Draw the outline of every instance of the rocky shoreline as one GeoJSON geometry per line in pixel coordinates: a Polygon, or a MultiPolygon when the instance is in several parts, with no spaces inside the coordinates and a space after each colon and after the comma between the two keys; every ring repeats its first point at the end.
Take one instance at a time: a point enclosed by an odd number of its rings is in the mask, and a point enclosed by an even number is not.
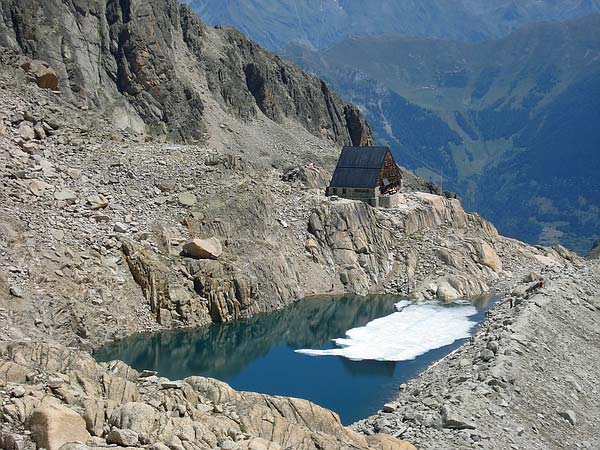
{"type": "MultiPolygon", "coordinates": [[[[563,248],[536,248],[499,236],[493,226],[475,214],[465,213],[458,200],[413,190],[423,188],[407,184],[403,206],[395,210],[374,210],[358,202],[326,200],[318,188],[328,169],[313,164],[302,179],[288,179],[286,171],[263,165],[246,152],[245,158],[199,145],[180,145],[140,142],[135,136],[103,134],[104,121],[93,111],[81,110],[32,85],[11,81],[10,71],[1,75],[6,89],[0,92],[2,129],[0,158],[3,180],[0,229],[0,322],[6,333],[1,337],[0,382],[3,386],[1,433],[5,448],[22,450],[34,447],[35,430],[33,413],[39,408],[51,408],[38,419],[43,423],[56,419],[91,434],[90,447],[100,448],[121,437],[108,437],[114,429],[137,433],[137,448],[165,442],[173,450],[204,448],[307,448],[411,449],[410,444],[381,432],[370,436],[345,429],[335,414],[304,402],[301,408],[292,400],[234,392],[216,381],[202,381],[208,388],[139,374],[120,363],[98,364],[83,351],[134,333],[195,326],[243,317],[281,307],[304,296],[326,292],[383,292],[423,299],[441,297],[450,300],[483,292],[494,286],[510,286],[531,271],[571,264],[577,258],[563,248]],[[190,258],[181,252],[185,243],[197,237],[217,237],[223,245],[219,260],[190,258]],[[130,408],[148,412],[148,421],[121,420],[130,408]],[[49,131],[35,135],[36,126],[49,131]],[[211,397],[225,389],[227,396],[211,397]]],[[[290,161],[321,146],[333,155],[336,150],[302,133],[295,142],[305,142],[287,155],[290,161]]],[[[275,149],[285,138],[278,134],[270,144],[275,149]]],[[[420,444],[419,435],[406,435],[420,444]]],[[[326,164],[324,155],[313,160],[326,164]]]]}
{"type": "Polygon", "coordinates": [[[597,409],[595,346],[600,342],[597,325],[600,318],[600,301],[594,287],[600,280],[600,262],[575,259],[546,268],[539,274],[529,273],[512,283],[499,283],[498,287],[513,299],[513,308],[508,300],[501,301],[489,311],[477,334],[461,347],[400,388],[398,399],[387,404],[379,414],[352,425],[350,431],[341,425],[336,415],[307,401],[249,393],[238,393],[224,383],[200,377],[171,381],[153,372],[137,372],[121,362],[97,363],[86,353],[57,344],[33,342],[2,342],[0,346],[0,373],[3,386],[0,432],[2,448],[19,450],[35,448],[31,440],[49,439],[46,449],[59,449],[52,442],[64,442],[65,436],[89,443],[60,446],[63,450],[101,449],[108,445],[124,448],[146,448],[151,450],[211,448],[243,449],[317,448],[412,449],[410,442],[423,449],[474,448],[564,448],[565,442],[575,447],[594,449],[598,442],[594,430],[600,418],[593,414],[597,409]],[[50,432],[43,425],[49,421],[68,424],[68,431],[50,432]],[[577,354],[569,356],[568,346],[578,343],[577,354]],[[561,334],[553,333],[556,325],[562,325],[561,334]],[[260,425],[268,416],[270,426],[260,425]]]}
{"type": "Polygon", "coordinates": [[[65,2],[0,0],[0,208],[0,447],[7,450],[80,450],[114,448],[157,450],[318,450],[414,450],[405,438],[423,448],[515,447],[598,447],[592,428],[598,424],[595,362],[598,264],[583,261],[562,247],[534,247],[500,236],[494,226],[479,216],[465,212],[457,198],[405,171],[402,205],[394,209],[373,209],[362,203],[323,197],[341,144],[371,144],[371,131],[356,107],[342,103],[322,81],[257,46],[233,29],[208,27],[176,0],[65,2]],[[138,372],[120,362],[98,364],[86,351],[129,335],[234,320],[277,309],[310,295],[333,292],[398,294],[418,300],[440,298],[450,301],[487,292],[492,287],[513,291],[521,302],[512,309],[499,305],[474,340],[410,383],[386,412],[348,428],[342,426],[336,414],[304,400],[236,392],[222,382],[196,377],[174,382],[151,372],[138,372]],[[533,295],[526,289],[537,282],[531,272],[541,273],[547,284],[533,295]]]}
{"type": "Polygon", "coordinates": [[[150,371],[138,372],[121,362],[98,364],[87,353],[54,344],[27,342],[0,343],[0,373],[2,377],[2,420],[0,424],[0,445],[6,450],[23,450],[43,447],[49,450],[79,450],[109,448],[164,450],[228,449],[233,450],[276,450],[285,448],[310,449],[411,449],[409,445],[385,435],[364,436],[342,426],[337,415],[305,400],[237,392],[224,383],[201,377],[192,377],[174,382],[150,371]]]}
{"type": "Polygon", "coordinates": [[[397,398],[386,405],[379,414],[354,424],[352,428],[363,433],[384,432],[410,441],[419,448],[434,449],[463,448],[503,448],[526,449],[553,448],[597,448],[600,441],[596,430],[600,419],[600,397],[597,390],[598,374],[597,348],[600,341],[600,298],[596,289],[600,278],[600,264],[596,261],[577,260],[542,271],[543,287],[535,280],[536,274],[526,276],[520,284],[507,292],[514,306],[506,299],[491,310],[475,336],[457,350],[399,389],[397,398]]]}

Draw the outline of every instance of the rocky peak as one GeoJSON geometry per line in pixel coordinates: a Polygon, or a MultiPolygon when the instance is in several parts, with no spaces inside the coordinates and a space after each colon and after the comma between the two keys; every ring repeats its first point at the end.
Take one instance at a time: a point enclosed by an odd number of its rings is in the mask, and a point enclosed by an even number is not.
{"type": "Polygon", "coordinates": [[[25,2],[17,0],[0,0],[0,45],[19,51],[30,57],[47,62],[58,73],[60,91],[86,107],[99,106],[108,112],[117,126],[155,135],[167,135],[171,140],[186,141],[206,139],[212,117],[225,113],[246,121],[254,120],[262,114],[278,124],[296,123],[314,135],[339,144],[368,144],[372,142],[371,130],[358,110],[353,106],[344,104],[324,82],[262,48],[234,29],[206,27],[187,5],[181,5],[178,0],[98,0],[94,1],[36,0],[25,2]]]}

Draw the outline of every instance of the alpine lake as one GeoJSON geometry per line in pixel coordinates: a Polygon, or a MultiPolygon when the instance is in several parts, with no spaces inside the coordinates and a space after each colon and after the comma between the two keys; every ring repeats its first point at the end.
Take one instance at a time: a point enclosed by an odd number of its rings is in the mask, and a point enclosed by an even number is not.
{"type": "Polygon", "coordinates": [[[297,302],[282,310],[258,315],[248,320],[212,325],[200,328],[133,336],[110,344],[96,352],[94,356],[100,361],[121,360],[139,370],[155,370],[162,376],[175,380],[194,375],[214,378],[226,382],[237,390],[303,398],[335,411],[346,425],[373,414],[394,396],[399,386],[456,349],[475,331],[489,309],[499,298],[491,295],[469,302],[446,304],[439,302],[412,303],[397,297],[371,295],[366,297],[345,295],[334,297],[314,297],[297,302]]]}

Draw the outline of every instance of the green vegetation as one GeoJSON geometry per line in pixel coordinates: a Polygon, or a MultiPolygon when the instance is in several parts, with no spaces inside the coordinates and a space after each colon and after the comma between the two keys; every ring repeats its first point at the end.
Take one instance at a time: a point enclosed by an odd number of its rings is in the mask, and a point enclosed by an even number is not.
{"type": "Polygon", "coordinates": [[[557,24],[531,25],[501,40],[473,43],[397,36],[352,37],[325,51],[314,52],[296,45],[286,48],[286,56],[328,80],[341,95],[361,106],[380,141],[391,146],[402,164],[437,181],[443,169],[445,185],[459,192],[468,208],[476,210],[493,221],[503,233],[533,243],[553,244],[560,242],[584,254],[600,232],[600,52],[600,15],[557,24]]]}

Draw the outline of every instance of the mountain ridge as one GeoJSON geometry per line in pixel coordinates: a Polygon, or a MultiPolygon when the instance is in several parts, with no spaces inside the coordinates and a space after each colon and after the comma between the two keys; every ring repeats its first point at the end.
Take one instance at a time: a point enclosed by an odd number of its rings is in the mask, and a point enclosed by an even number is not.
{"type": "Polygon", "coordinates": [[[0,45],[23,52],[27,55],[48,62],[57,72],[63,94],[77,99],[85,107],[103,107],[115,114],[115,121],[154,135],[166,135],[175,140],[202,140],[206,130],[206,109],[211,101],[216,101],[221,109],[244,120],[254,120],[259,112],[281,125],[286,119],[296,122],[313,134],[340,144],[367,143],[370,138],[368,128],[354,107],[342,103],[325,83],[259,46],[234,29],[208,27],[187,7],[177,0],[140,2],[130,1],[120,3],[110,0],[76,4],[52,0],[41,7],[39,2],[29,1],[27,7],[14,0],[1,0],[0,5],[0,45]],[[76,24],[76,28],[65,26],[64,21],[76,24]],[[350,123],[360,128],[350,130],[350,123]]]}
{"type": "Polygon", "coordinates": [[[505,0],[492,4],[479,0],[462,0],[455,2],[440,0],[414,1],[373,0],[368,6],[358,0],[296,0],[292,1],[256,0],[186,0],[188,4],[202,15],[208,23],[215,25],[235,25],[262,45],[275,50],[280,50],[290,43],[302,43],[316,49],[326,48],[352,34],[379,34],[387,32],[476,41],[502,37],[527,23],[546,21],[558,21],[600,12],[600,3],[596,0],[569,0],[561,2],[528,0],[520,2],[505,0]]]}
{"type": "Polygon", "coordinates": [[[319,53],[297,46],[289,46],[286,55],[306,68],[325,77],[345,97],[360,105],[374,128],[377,138],[395,148],[399,160],[423,176],[440,181],[440,168],[450,189],[457,191],[469,207],[478,211],[495,222],[503,233],[534,243],[562,242],[584,254],[598,235],[599,217],[594,173],[599,165],[594,149],[600,137],[590,124],[595,123],[598,75],[600,71],[600,41],[592,31],[600,27],[600,16],[595,15],[560,23],[532,24],[501,40],[476,43],[388,35],[377,37],[353,37],[319,53]]]}

